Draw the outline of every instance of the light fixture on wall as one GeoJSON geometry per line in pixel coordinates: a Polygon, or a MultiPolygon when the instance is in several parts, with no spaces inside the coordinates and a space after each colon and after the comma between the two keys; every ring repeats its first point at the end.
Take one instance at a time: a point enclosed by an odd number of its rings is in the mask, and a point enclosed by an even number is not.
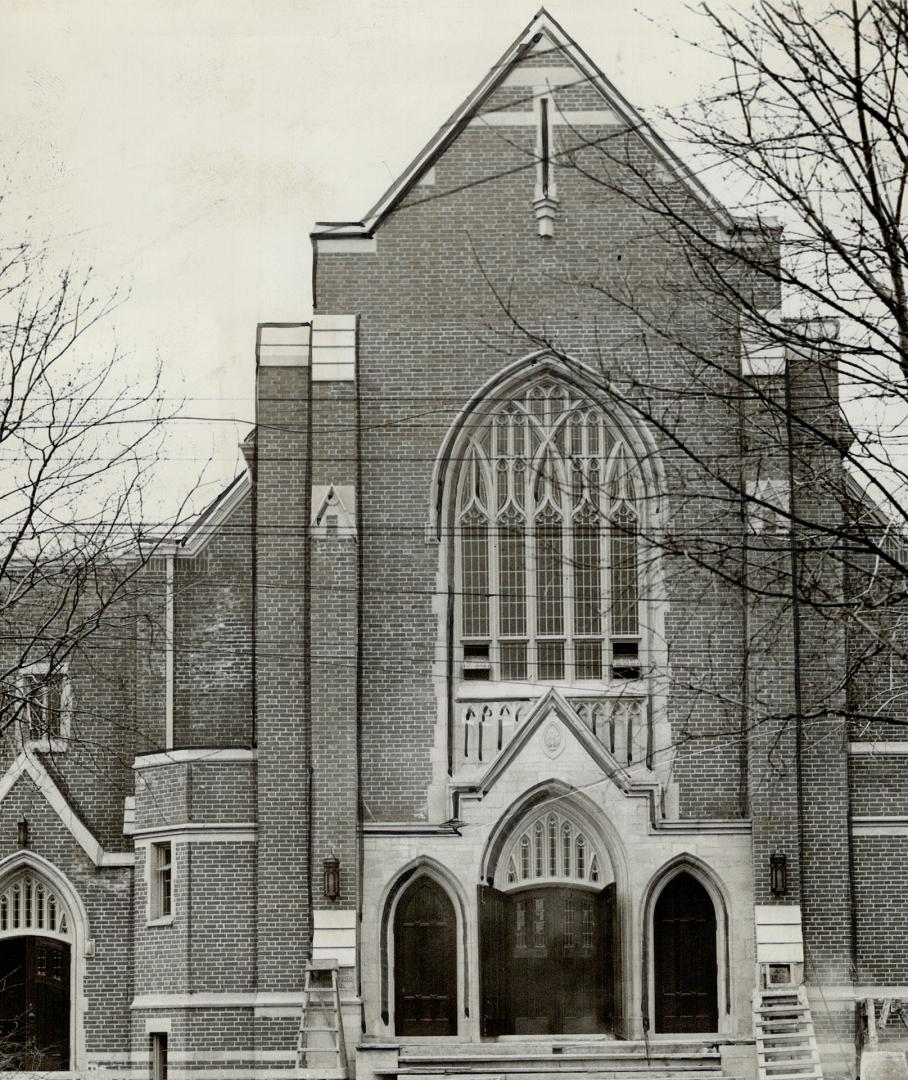
{"type": "Polygon", "coordinates": [[[17,821],[17,844],[20,849],[29,847],[29,823],[24,816],[17,821]]]}
{"type": "Polygon", "coordinates": [[[787,858],[785,854],[776,850],[770,856],[770,885],[771,891],[774,896],[782,896],[786,894],[788,886],[787,875],[787,858]]]}
{"type": "Polygon", "coordinates": [[[340,866],[339,859],[334,854],[323,860],[323,890],[325,898],[332,902],[336,901],[340,895],[340,866]]]}

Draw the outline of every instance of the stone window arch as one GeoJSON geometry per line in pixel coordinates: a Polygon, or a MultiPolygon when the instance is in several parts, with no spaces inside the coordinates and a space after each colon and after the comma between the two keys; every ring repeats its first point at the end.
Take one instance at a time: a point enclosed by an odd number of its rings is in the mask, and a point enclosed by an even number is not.
{"type": "Polygon", "coordinates": [[[643,486],[635,455],[620,432],[594,400],[552,373],[544,373],[485,408],[465,431],[452,475],[456,622],[465,679],[551,681],[638,677],[640,673],[640,526],[643,486]]]}

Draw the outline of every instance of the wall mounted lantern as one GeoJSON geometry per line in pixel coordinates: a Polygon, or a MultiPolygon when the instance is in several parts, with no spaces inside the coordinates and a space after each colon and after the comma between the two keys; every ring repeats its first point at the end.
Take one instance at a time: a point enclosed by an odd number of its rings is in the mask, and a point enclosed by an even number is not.
{"type": "Polygon", "coordinates": [[[340,893],[340,865],[339,860],[334,854],[323,860],[323,890],[325,898],[332,902],[338,900],[340,893]]]}
{"type": "Polygon", "coordinates": [[[786,894],[788,886],[787,875],[787,858],[784,853],[777,851],[770,854],[770,885],[771,891],[774,896],[782,896],[786,894]]]}

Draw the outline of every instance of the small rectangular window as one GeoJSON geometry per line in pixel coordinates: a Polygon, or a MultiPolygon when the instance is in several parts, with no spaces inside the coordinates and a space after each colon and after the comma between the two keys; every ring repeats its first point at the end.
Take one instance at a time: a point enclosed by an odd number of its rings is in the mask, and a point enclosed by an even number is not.
{"type": "Polygon", "coordinates": [[[172,867],[172,843],[167,841],[151,844],[149,849],[150,867],[150,879],[149,883],[150,893],[149,916],[150,920],[172,918],[173,912],[172,892],[173,888],[172,867]]]}
{"type": "Polygon", "coordinates": [[[639,645],[637,641],[619,641],[612,641],[612,677],[618,679],[635,679],[640,678],[639,645]]]}
{"type": "Polygon", "coordinates": [[[491,664],[490,659],[490,646],[488,642],[480,643],[463,643],[463,679],[480,680],[489,680],[491,664]]]}
{"type": "Polygon", "coordinates": [[[150,1036],[151,1070],[151,1080],[167,1080],[168,1070],[168,1034],[164,1032],[154,1032],[150,1036]]]}
{"type": "Polygon", "coordinates": [[[7,692],[6,697],[17,719],[21,742],[44,742],[69,736],[71,709],[71,697],[69,677],[65,669],[52,671],[48,664],[29,666],[21,670],[14,688],[7,692]]]}

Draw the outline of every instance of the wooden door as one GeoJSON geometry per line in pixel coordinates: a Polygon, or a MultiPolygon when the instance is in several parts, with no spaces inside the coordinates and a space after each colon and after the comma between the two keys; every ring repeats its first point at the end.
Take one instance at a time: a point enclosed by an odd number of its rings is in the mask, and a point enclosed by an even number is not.
{"type": "Polygon", "coordinates": [[[656,902],[653,921],[655,1000],[655,1028],[658,1033],[684,1033],[715,1032],[718,1028],[716,914],[711,898],[703,885],[688,873],[681,873],[669,881],[656,902]]]}
{"type": "Polygon", "coordinates": [[[9,1068],[25,1071],[69,1070],[70,1065],[70,945],[59,940],[35,936],[23,936],[0,940],[0,1045],[9,1068]]]}
{"type": "Polygon", "coordinates": [[[511,941],[511,905],[509,896],[489,886],[479,885],[479,897],[480,983],[481,995],[481,1033],[485,1036],[514,1034],[513,1016],[510,997],[511,941]]]}
{"type": "Polygon", "coordinates": [[[597,894],[587,890],[550,886],[516,893],[511,897],[510,970],[513,1029],[516,1034],[569,1034],[598,1032],[603,1030],[604,962],[600,902],[597,894]]]}
{"type": "Polygon", "coordinates": [[[602,959],[601,1030],[614,1031],[616,1023],[618,926],[616,885],[613,881],[603,889],[598,898],[600,929],[602,944],[602,959]]]}
{"type": "Polygon", "coordinates": [[[602,1030],[603,967],[602,934],[598,894],[586,890],[558,889],[553,904],[556,919],[560,917],[560,927],[556,926],[555,952],[560,954],[560,992],[558,996],[555,1032],[569,1034],[594,1033],[602,1030]]]}
{"type": "Polygon", "coordinates": [[[430,877],[420,876],[409,886],[399,900],[394,919],[395,1032],[401,1036],[442,1035],[457,1035],[457,981],[456,916],[452,903],[441,886],[430,877]]]}

